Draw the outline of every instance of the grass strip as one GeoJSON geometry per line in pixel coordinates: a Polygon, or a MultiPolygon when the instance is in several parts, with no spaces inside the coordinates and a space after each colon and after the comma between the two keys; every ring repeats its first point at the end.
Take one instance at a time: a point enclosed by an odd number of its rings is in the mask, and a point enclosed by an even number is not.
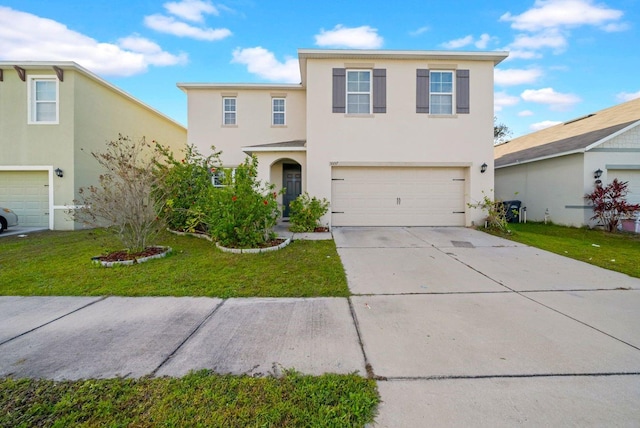
{"type": "Polygon", "coordinates": [[[163,233],[155,244],[170,246],[174,250],[169,256],[132,266],[105,268],[92,263],[90,257],[121,249],[117,241],[99,229],[69,232],[53,231],[34,233],[25,238],[14,236],[3,237],[0,241],[0,295],[13,295],[32,296],[37,295],[84,296],[112,295],[123,296],[203,296],[227,298],[232,297],[345,297],[349,295],[345,272],[333,241],[295,241],[280,251],[257,254],[237,254],[223,253],[210,242],[192,237],[163,233]]]}
{"type": "Polygon", "coordinates": [[[0,426],[22,427],[43,426],[113,427],[182,426],[225,427],[269,426],[286,427],[360,427],[373,421],[379,400],[375,381],[363,378],[355,374],[345,375],[328,374],[314,377],[287,370],[281,378],[220,375],[205,370],[191,373],[183,378],[167,378],[113,379],[66,381],[0,378],[0,426]]]}

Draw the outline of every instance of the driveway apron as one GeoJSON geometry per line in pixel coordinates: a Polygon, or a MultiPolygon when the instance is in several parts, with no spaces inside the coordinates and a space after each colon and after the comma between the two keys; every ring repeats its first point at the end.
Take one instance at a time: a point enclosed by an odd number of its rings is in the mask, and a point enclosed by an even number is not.
{"type": "Polygon", "coordinates": [[[525,424],[552,426],[565,425],[608,425],[633,426],[640,421],[640,317],[640,280],[466,228],[335,228],[334,238],[344,265],[352,294],[351,301],[366,360],[377,379],[382,399],[376,426],[506,426],[525,424]]]}

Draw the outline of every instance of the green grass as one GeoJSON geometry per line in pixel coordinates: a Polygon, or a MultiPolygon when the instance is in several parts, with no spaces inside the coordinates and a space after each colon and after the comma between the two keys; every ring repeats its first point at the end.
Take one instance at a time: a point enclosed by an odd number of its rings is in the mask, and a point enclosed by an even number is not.
{"type": "Polygon", "coordinates": [[[627,233],[609,233],[601,230],[582,228],[575,228],[543,223],[521,223],[508,225],[513,234],[502,237],[565,256],[604,268],[640,278],[640,235],[627,233]]]}
{"type": "Polygon", "coordinates": [[[105,268],[92,263],[90,257],[121,249],[117,241],[100,230],[71,232],[48,232],[34,233],[25,238],[10,236],[0,238],[0,295],[57,295],[80,296],[114,295],[123,296],[206,296],[227,298],[232,297],[283,297],[348,296],[349,292],[343,267],[333,241],[295,241],[282,250],[259,254],[237,254],[223,253],[208,241],[187,236],[179,236],[167,233],[160,236],[155,244],[171,246],[174,250],[168,257],[132,266],[105,268]]]}
{"type": "Polygon", "coordinates": [[[173,378],[108,379],[54,382],[48,380],[0,379],[0,426],[24,427],[41,426],[65,427],[70,426],[93,427],[147,426],[258,427],[357,427],[372,422],[379,399],[374,381],[355,375],[340,375],[330,374],[314,377],[287,371],[282,378],[218,375],[205,371],[198,371],[179,379],[173,378]]]}

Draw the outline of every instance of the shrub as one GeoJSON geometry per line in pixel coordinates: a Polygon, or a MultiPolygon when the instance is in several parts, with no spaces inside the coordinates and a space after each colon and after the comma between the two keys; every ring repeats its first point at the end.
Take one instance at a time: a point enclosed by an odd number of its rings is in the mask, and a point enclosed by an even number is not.
{"type": "Polygon", "coordinates": [[[483,198],[481,201],[474,204],[468,203],[468,207],[476,209],[480,209],[487,212],[487,227],[498,230],[505,233],[508,233],[507,208],[501,200],[493,200],[483,192],[483,198]]]}
{"type": "Polygon", "coordinates": [[[640,204],[629,204],[625,198],[628,193],[628,182],[622,182],[615,178],[613,182],[604,187],[600,186],[596,186],[592,192],[584,196],[593,205],[594,215],[591,219],[597,220],[604,226],[607,231],[612,232],[616,230],[621,219],[632,216],[635,212],[640,210],[640,204]]]}
{"type": "Polygon", "coordinates": [[[306,192],[298,196],[295,200],[291,201],[289,205],[290,209],[290,230],[297,233],[302,232],[313,232],[315,228],[320,226],[319,219],[328,212],[329,202],[325,199],[320,200],[315,197],[310,197],[306,192]]]}
{"type": "Polygon", "coordinates": [[[247,158],[244,163],[237,167],[234,174],[229,169],[223,169],[223,187],[215,189],[208,213],[208,225],[211,235],[222,245],[226,247],[243,248],[254,248],[263,246],[276,237],[273,231],[280,213],[277,201],[278,194],[274,190],[275,186],[261,183],[257,179],[257,159],[253,156],[247,158]]]}
{"type": "Polygon", "coordinates": [[[181,160],[177,160],[169,149],[158,145],[157,149],[163,156],[162,162],[157,164],[157,170],[162,179],[156,190],[157,195],[164,198],[165,203],[160,214],[170,229],[189,232],[207,233],[207,212],[215,189],[212,184],[212,175],[220,166],[220,152],[216,152],[212,146],[213,154],[206,157],[199,153],[195,145],[188,145],[181,160]]]}
{"type": "Polygon", "coordinates": [[[105,152],[91,152],[91,154],[106,171],[99,176],[99,185],[79,189],[79,199],[73,202],[79,207],[69,212],[75,220],[93,227],[106,227],[118,237],[126,249],[133,253],[141,252],[146,248],[162,228],[162,222],[156,215],[164,200],[152,191],[162,180],[155,167],[160,154],[147,143],[144,138],[136,142],[120,134],[117,140],[108,142],[105,152]]]}

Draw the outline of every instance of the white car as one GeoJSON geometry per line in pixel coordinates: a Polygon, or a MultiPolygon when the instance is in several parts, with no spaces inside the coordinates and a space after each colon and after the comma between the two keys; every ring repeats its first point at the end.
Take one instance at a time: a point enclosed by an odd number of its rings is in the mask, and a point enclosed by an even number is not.
{"type": "Polygon", "coordinates": [[[8,208],[4,208],[0,207],[0,233],[2,233],[6,228],[18,225],[18,217],[12,210],[8,208]]]}

